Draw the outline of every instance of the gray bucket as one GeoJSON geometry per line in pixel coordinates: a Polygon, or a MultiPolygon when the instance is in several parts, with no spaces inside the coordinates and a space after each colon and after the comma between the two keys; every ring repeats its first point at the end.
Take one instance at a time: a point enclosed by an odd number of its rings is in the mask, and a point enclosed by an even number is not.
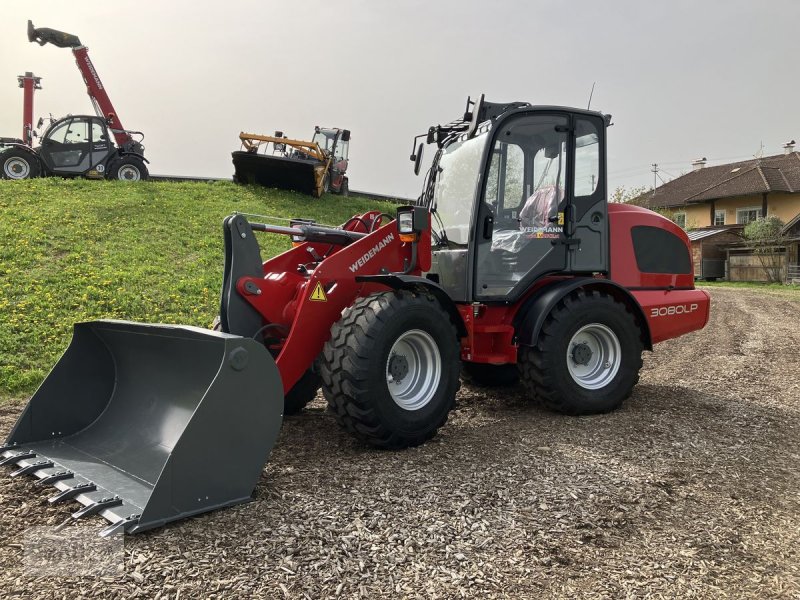
{"type": "Polygon", "coordinates": [[[113,523],[103,534],[124,531],[134,533],[182,518],[249,500],[282,426],[283,388],[278,370],[266,347],[252,339],[186,326],[156,325],[106,320],[75,324],[72,343],[28,403],[0,452],[0,463],[19,465],[13,475],[30,474],[60,490],[50,501],[76,500],[85,506],[73,518],[99,514],[113,523]]]}

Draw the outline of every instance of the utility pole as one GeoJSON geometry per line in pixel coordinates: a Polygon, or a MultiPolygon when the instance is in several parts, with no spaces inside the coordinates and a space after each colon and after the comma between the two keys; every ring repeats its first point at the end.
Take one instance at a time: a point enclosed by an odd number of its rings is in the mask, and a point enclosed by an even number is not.
{"type": "Polygon", "coordinates": [[[651,171],[652,171],[654,175],[653,196],[654,198],[655,196],[655,191],[657,183],[658,166],[657,163],[653,163],[651,171]]]}

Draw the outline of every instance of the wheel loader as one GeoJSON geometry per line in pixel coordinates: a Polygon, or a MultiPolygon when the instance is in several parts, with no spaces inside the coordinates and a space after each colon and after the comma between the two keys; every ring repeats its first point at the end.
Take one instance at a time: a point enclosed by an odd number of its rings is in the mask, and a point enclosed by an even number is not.
{"type": "Polygon", "coordinates": [[[280,131],[276,131],[274,137],[243,132],[239,135],[243,149],[232,153],[232,159],[235,169],[233,180],[238,183],[260,185],[298,191],[318,198],[330,191],[345,196],[349,195],[349,180],[346,173],[349,163],[349,152],[350,130],[334,128],[324,128],[317,126],[310,142],[290,139],[280,131]]]}
{"type": "MultiPolygon", "coordinates": [[[[461,369],[482,383],[505,383],[517,377],[531,400],[568,415],[603,413],[619,407],[637,384],[643,351],[662,341],[703,328],[709,317],[709,295],[695,288],[687,234],[668,219],[640,207],[607,203],[606,134],[611,117],[594,111],[521,103],[490,103],[479,97],[456,121],[432,127],[420,137],[437,148],[416,205],[398,207],[395,215],[368,211],[335,228],[299,218],[286,225],[252,222],[241,214],[230,215],[222,223],[225,257],[217,330],[102,320],[75,324],[72,343],[30,400],[1,450],[2,464],[15,466],[11,476],[30,475],[58,490],[49,502],[76,501],[83,505],[71,518],[100,514],[111,523],[102,534],[142,531],[177,519],[249,500],[278,434],[284,412],[300,410],[321,388],[338,425],[369,445],[394,450],[423,444],[442,427],[455,403],[461,369]],[[293,248],[264,262],[256,237],[262,233],[292,236],[293,248]]],[[[419,173],[424,143],[413,151],[414,171],[419,173]]]]}

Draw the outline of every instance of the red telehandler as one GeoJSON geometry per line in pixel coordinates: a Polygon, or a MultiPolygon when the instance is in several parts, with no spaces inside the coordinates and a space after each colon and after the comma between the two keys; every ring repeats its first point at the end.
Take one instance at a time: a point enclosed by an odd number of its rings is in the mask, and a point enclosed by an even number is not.
{"type": "MultiPolygon", "coordinates": [[[[225,260],[218,330],[116,321],[76,323],[72,343],[30,401],[0,451],[0,463],[18,466],[12,475],[30,474],[59,490],[50,502],[73,499],[84,505],[73,518],[100,514],[112,523],[103,533],[142,531],[176,519],[248,500],[279,432],[284,411],[299,410],[320,388],[340,425],[366,443],[392,450],[417,445],[433,438],[455,404],[461,367],[486,382],[507,380],[515,372],[532,400],[566,414],[602,413],[619,407],[638,381],[642,353],[661,341],[703,328],[709,317],[709,295],[695,288],[689,241],[685,232],[668,219],[639,207],[607,203],[606,134],[610,116],[586,110],[521,103],[491,103],[479,98],[457,122],[431,127],[425,137],[438,148],[417,205],[397,208],[396,218],[375,211],[353,217],[337,228],[298,219],[287,226],[250,222],[240,213],[223,220],[225,260]],[[293,248],[262,263],[255,232],[290,235],[293,248]]],[[[412,155],[418,173],[423,144],[412,155]]]]}
{"type": "MultiPolygon", "coordinates": [[[[28,20],[28,39],[41,45],[50,44],[62,48],[71,48],[79,70],[87,87],[87,91],[97,115],[70,115],[59,120],[51,119],[38,147],[32,147],[33,131],[22,140],[0,138],[0,176],[6,179],[24,179],[41,176],[84,177],[96,179],[108,178],[134,181],[148,178],[142,133],[125,129],[88,55],[88,48],[82,45],[77,36],[47,28],[36,28],[28,20]]],[[[32,113],[32,96],[26,88],[24,113],[32,113]]],[[[40,118],[39,127],[44,122],[40,118]]]]}

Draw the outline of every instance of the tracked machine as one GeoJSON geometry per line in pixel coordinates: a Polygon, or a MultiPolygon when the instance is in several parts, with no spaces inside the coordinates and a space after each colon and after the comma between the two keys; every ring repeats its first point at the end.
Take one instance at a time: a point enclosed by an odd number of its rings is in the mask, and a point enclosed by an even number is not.
{"type": "MultiPolygon", "coordinates": [[[[338,424],[365,443],[394,450],[424,443],[445,423],[456,399],[461,368],[480,383],[507,383],[518,378],[532,400],[571,416],[607,412],[619,407],[637,384],[644,349],[703,327],[709,318],[709,295],[694,288],[688,238],[674,223],[642,207],[607,204],[606,137],[610,116],[585,110],[520,103],[489,103],[480,98],[455,122],[430,128],[422,137],[437,148],[417,205],[398,208],[394,217],[375,211],[353,217],[338,228],[299,219],[286,226],[252,222],[239,213],[224,220],[225,265],[217,331],[117,321],[76,323],[72,343],[30,401],[2,448],[2,463],[15,466],[12,476],[30,475],[58,489],[51,502],[74,500],[84,505],[72,517],[100,514],[112,523],[104,533],[141,531],[176,519],[248,500],[277,436],[284,413],[299,411],[321,388],[338,424]],[[256,234],[291,235],[293,248],[263,262],[256,234]]],[[[423,143],[411,154],[419,173],[423,143]]]]}
{"type": "Polygon", "coordinates": [[[257,184],[269,187],[298,191],[319,198],[323,193],[332,192],[345,196],[349,195],[349,181],[346,174],[349,163],[350,130],[334,128],[322,128],[317,126],[311,141],[290,139],[280,131],[276,131],[273,137],[243,132],[239,134],[242,150],[231,153],[235,171],[233,178],[235,182],[245,184],[257,184]]]}

